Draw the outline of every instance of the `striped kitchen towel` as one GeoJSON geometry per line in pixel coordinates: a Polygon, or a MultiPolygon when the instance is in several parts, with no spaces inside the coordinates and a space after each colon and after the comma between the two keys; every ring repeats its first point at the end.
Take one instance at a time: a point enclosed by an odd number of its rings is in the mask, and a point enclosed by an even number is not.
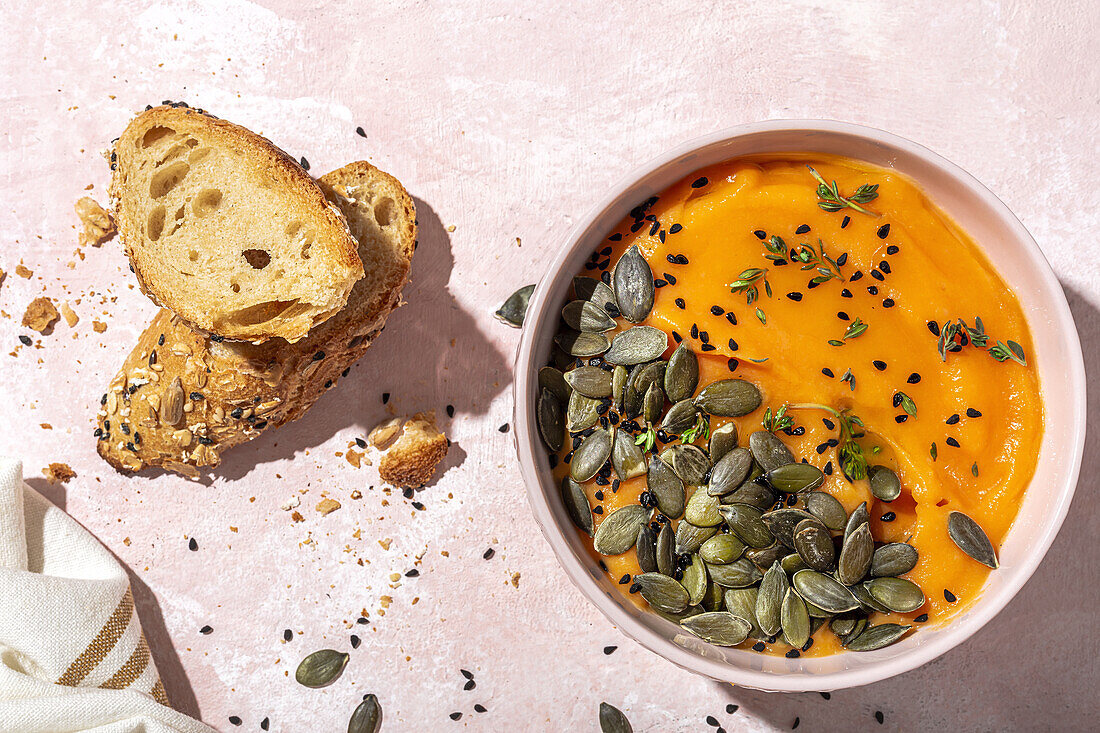
{"type": "Polygon", "coordinates": [[[23,482],[20,462],[0,458],[0,731],[40,732],[95,731],[115,733],[172,731],[206,733],[212,729],[171,709],[137,616],[126,572],[113,556],[82,526],[23,482]]]}

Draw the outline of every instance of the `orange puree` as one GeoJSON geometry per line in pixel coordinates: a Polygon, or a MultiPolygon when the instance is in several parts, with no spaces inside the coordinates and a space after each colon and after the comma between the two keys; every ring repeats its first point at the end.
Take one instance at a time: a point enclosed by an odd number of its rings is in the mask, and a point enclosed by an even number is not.
{"type": "MultiPolygon", "coordinates": [[[[907,541],[919,551],[919,564],[906,577],[920,585],[929,601],[918,612],[888,619],[878,614],[870,622],[902,621],[928,613],[927,625],[944,623],[976,600],[989,570],[962,553],[947,536],[948,513],[958,509],[978,521],[997,548],[1012,524],[1034,470],[1043,430],[1043,407],[1036,370],[1011,361],[998,362],[984,349],[968,346],[941,361],[929,322],[982,317],[990,341],[1017,341],[1030,356],[1032,339],[1017,299],[975,243],[907,178],[893,171],[842,158],[797,154],[741,158],[700,170],[665,191],[648,211],[660,224],[653,235],[650,220],[633,234],[629,217],[616,228],[612,254],[594,260],[614,264],[629,245],[638,244],[659,280],[671,273],[676,283],[659,288],[647,323],[683,337],[700,358],[701,385],[729,377],[732,357],[736,375],[757,384],[765,397],[762,407],[737,420],[741,446],[760,425],[764,407],[813,402],[849,410],[863,419],[869,437],[862,443],[867,460],[894,468],[902,481],[902,496],[889,504],[873,499],[865,479],[851,484],[835,469],[821,488],[838,498],[849,512],[867,500],[876,541],[907,541]],[[811,290],[807,285],[814,272],[768,262],[758,231],[781,237],[792,250],[802,243],[822,244],[834,259],[846,253],[842,281],[832,279],[811,290]],[[876,218],[853,210],[822,211],[807,163],[848,196],[861,184],[879,184],[879,197],[864,206],[881,215],[876,218]],[[731,284],[747,267],[767,268],[773,293],[748,306],[744,293],[731,293],[731,284]],[[915,401],[918,414],[899,423],[892,398],[900,389],[915,401]],[[869,324],[866,332],[837,346],[850,322],[841,313],[869,324]],[[690,333],[695,324],[717,349],[706,354],[690,333]],[[711,311],[713,305],[736,315],[736,325],[711,311]],[[672,264],[669,256],[684,255],[689,264],[672,264]],[[840,378],[850,368],[855,389],[840,378]],[[757,307],[766,315],[766,324],[757,319],[757,307]],[[881,281],[871,274],[888,270],[881,281]],[[958,600],[949,603],[945,588],[958,600]],[[692,187],[701,176],[708,183],[692,187]]],[[[804,409],[790,412],[803,436],[779,435],[796,456],[824,469],[829,461],[837,469],[836,448],[816,449],[838,433],[824,425],[825,412],[804,409]]],[[[589,481],[586,488],[593,506],[605,507],[596,522],[621,505],[636,502],[646,483],[644,477],[622,484],[616,494],[589,481]],[[592,498],[601,487],[604,501],[592,498]]],[[[633,551],[602,559],[614,579],[639,570],[633,551]]],[[[829,654],[841,649],[831,631],[821,629],[808,655],[829,654]]],[[[599,277],[599,269],[578,273],[599,277]]]]}

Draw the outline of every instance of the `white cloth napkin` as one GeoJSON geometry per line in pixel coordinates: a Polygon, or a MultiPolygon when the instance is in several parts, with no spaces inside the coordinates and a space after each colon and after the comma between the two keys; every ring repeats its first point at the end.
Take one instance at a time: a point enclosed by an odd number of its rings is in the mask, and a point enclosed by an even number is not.
{"type": "Polygon", "coordinates": [[[209,733],[213,729],[170,708],[135,610],[128,579],[123,567],[86,529],[23,482],[21,463],[0,457],[0,731],[26,733],[93,731],[100,733],[209,733]]]}

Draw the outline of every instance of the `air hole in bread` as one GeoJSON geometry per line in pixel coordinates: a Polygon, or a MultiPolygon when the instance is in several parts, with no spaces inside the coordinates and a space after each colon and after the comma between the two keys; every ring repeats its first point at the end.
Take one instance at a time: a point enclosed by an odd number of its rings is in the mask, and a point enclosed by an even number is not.
{"type": "Polygon", "coordinates": [[[287,301],[270,301],[254,305],[236,312],[225,319],[216,319],[214,326],[215,331],[228,326],[244,327],[253,326],[267,322],[278,317],[286,311],[298,304],[298,299],[287,301]]]}
{"type": "Polygon", "coordinates": [[[195,250],[190,250],[189,256],[190,262],[194,262],[198,261],[199,257],[199,253],[195,250]]]}
{"type": "Polygon", "coordinates": [[[241,288],[239,284],[235,282],[231,283],[231,290],[235,293],[239,293],[241,288]]]}
{"type": "Polygon", "coordinates": [[[360,334],[353,337],[348,344],[347,348],[354,348],[363,342],[364,337],[360,334]]]}
{"type": "Polygon", "coordinates": [[[197,148],[190,152],[188,158],[188,162],[193,165],[194,165],[207,157],[212,152],[211,148],[205,147],[197,148]]]}
{"type": "Polygon", "coordinates": [[[186,162],[178,161],[170,164],[153,174],[149,186],[150,196],[154,199],[160,199],[172,190],[182,181],[189,171],[190,167],[186,162]]]}
{"type": "Polygon", "coordinates": [[[285,230],[286,235],[291,238],[296,238],[303,227],[302,222],[296,221],[292,221],[287,226],[285,230]]]}
{"type": "Polygon", "coordinates": [[[388,197],[383,197],[374,208],[374,216],[379,225],[384,227],[390,224],[393,218],[395,203],[393,199],[388,197]]]}
{"type": "Polygon", "coordinates": [[[192,203],[192,208],[196,216],[200,218],[204,217],[213,212],[218,208],[222,199],[222,192],[218,189],[202,189],[196,196],[192,203]]]}
{"type": "Polygon", "coordinates": [[[154,126],[147,131],[141,140],[141,148],[147,148],[152,147],[169,135],[174,135],[176,131],[171,128],[163,126],[154,126]]]}
{"type": "Polygon", "coordinates": [[[147,221],[146,235],[150,240],[155,241],[159,239],[164,227],[166,212],[164,206],[158,205],[149,213],[147,221]]]}
{"type": "Polygon", "coordinates": [[[246,249],[242,254],[244,258],[252,268],[259,270],[264,268],[271,262],[271,256],[267,251],[260,249],[246,249]]]}

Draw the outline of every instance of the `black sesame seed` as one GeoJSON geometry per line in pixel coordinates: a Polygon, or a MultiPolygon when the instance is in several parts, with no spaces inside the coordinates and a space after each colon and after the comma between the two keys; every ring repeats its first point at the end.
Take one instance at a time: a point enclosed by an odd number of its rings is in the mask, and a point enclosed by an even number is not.
{"type": "Polygon", "coordinates": [[[269,731],[270,722],[269,718],[266,717],[261,721],[260,726],[261,730],[265,731],[269,731]]]}
{"type": "Polygon", "coordinates": [[[630,583],[631,579],[631,574],[625,574],[619,579],[618,583],[621,585],[625,585],[630,583]]]}
{"type": "Polygon", "coordinates": [[[858,270],[849,278],[849,282],[855,282],[863,278],[863,272],[858,270]]]}
{"type": "Polygon", "coordinates": [[[603,514],[604,510],[602,506],[597,506],[592,509],[594,514],[601,515],[603,514]]]}
{"type": "Polygon", "coordinates": [[[895,305],[895,301],[891,298],[887,298],[882,301],[883,308],[891,308],[895,305]]]}
{"type": "Polygon", "coordinates": [[[846,288],[841,290],[841,296],[845,298],[852,298],[853,296],[851,292],[851,291],[846,288]]]}
{"type": "Polygon", "coordinates": [[[850,319],[849,315],[843,311],[838,311],[837,314],[838,319],[845,321],[849,321],[850,319]]]}
{"type": "Polygon", "coordinates": [[[972,408],[967,408],[966,413],[969,418],[977,418],[982,416],[982,413],[976,409],[972,408]]]}
{"type": "Polygon", "coordinates": [[[292,630],[288,628],[284,630],[283,635],[284,641],[289,642],[293,640],[293,634],[292,630]]]}
{"type": "Polygon", "coordinates": [[[899,251],[899,247],[895,245],[891,245],[887,247],[886,253],[889,255],[896,255],[899,251]]]}
{"type": "Polygon", "coordinates": [[[473,690],[476,686],[476,681],[471,679],[464,684],[463,689],[464,691],[468,691],[473,690]]]}
{"type": "Polygon", "coordinates": [[[731,351],[738,351],[739,347],[738,343],[731,337],[728,342],[728,345],[731,351]]]}
{"type": "Polygon", "coordinates": [[[383,404],[387,404],[390,398],[390,393],[388,392],[384,392],[381,399],[383,404]]]}
{"type": "Polygon", "coordinates": [[[944,597],[948,602],[953,603],[957,601],[957,597],[948,589],[944,589],[944,597]]]}
{"type": "Polygon", "coordinates": [[[691,184],[692,188],[698,189],[703,187],[708,184],[708,180],[705,176],[697,179],[691,184]]]}
{"type": "Polygon", "coordinates": [[[944,442],[949,446],[958,448],[960,445],[958,441],[953,437],[947,437],[944,442]]]}
{"type": "MultiPolygon", "coordinates": [[[[786,658],[793,659],[801,657],[801,652],[797,649],[789,649],[785,654],[786,658]]],[[[797,717],[796,722],[794,727],[797,727],[797,717]]]]}
{"type": "Polygon", "coordinates": [[[924,623],[928,621],[929,617],[927,613],[924,613],[914,618],[914,622],[919,623],[924,623]]]}
{"type": "MultiPolygon", "coordinates": [[[[649,233],[650,237],[656,235],[660,228],[660,224],[659,221],[654,220],[649,233]]],[[[607,265],[602,265],[605,267],[607,265]]]]}
{"type": "Polygon", "coordinates": [[[405,577],[413,578],[415,577],[419,577],[420,574],[418,569],[414,568],[409,570],[405,573],[405,577]]]}
{"type": "Polygon", "coordinates": [[[188,547],[190,551],[197,551],[198,547],[197,542],[194,537],[190,538],[188,543],[188,547]]]}
{"type": "Polygon", "coordinates": [[[717,305],[712,305],[710,310],[713,315],[720,316],[724,314],[724,309],[717,305]]]}
{"type": "Polygon", "coordinates": [[[475,704],[473,707],[474,711],[479,713],[483,713],[487,712],[487,708],[481,704],[475,704]]]}
{"type": "Polygon", "coordinates": [[[461,712],[455,711],[457,712],[452,712],[449,716],[451,720],[458,721],[462,716],[462,712],[461,712]]]}
{"type": "Polygon", "coordinates": [[[731,312],[727,312],[725,315],[726,319],[733,325],[737,325],[737,320],[735,314],[731,312]]]}
{"type": "Polygon", "coordinates": [[[358,126],[356,129],[356,134],[357,134],[362,137],[366,138],[366,134],[362,126],[358,126]]]}
{"type": "Polygon", "coordinates": [[[906,422],[908,418],[908,414],[900,414],[895,416],[895,422],[900,424],[906,422]]]}
{"type": "Polygon", "coordinates": [[[794,290],[793,292],[787,293],[786,297],[795,302],[799,302],[803,299],[803,294],[794,290]]]}
{"type": "Polygon", "coordinates": [[[414,494],[414,490],[412,488],[406,487],[402,492],[404,498],[409,499],[413,498],[414,494]]]}
{"type": "Polygon", "coordinates": [[[621,241],[623,235],[617,232],[608,237],[608,241],[621,241]]]}
{"type": "Polygon", "coordinates": [[[877,236],[881,239],[885,239],[889,235],[890,229],[890,224],[888,223],[881,226],[877,231],[877,236]]]}
{"type": "Polygon", "coordinates": [[[956,424],[960,421],[960,417],[958,413],[952,415],[945,420],[945,424],[950,425],[956,424]]]}
{"type": "Polygon", "coordinates": [[[912,384],[916,384],[921,381],[921,377],[919,373],[914,372],[909,375],[907,379],[907,383],[912,384]]]}
{"type": "Polygon", "coordinates": [[[611,645],[603,647],[603,653],[606,655],[611,655],[617,650],[617,646],[611,645]]]}
{"type": "Polygon", "coordinates": [[[841,229],[846,228],[849,224],[851,220],[850,216],[846,215],[845,217],[844,215],[841,225],[841,229]]]}
{"type": "Polygon", "coordinates": [[[732,714],[736,713],[740,706],[731,703],[726,705],[725,710],[727,714],[732,714]]]}
{"type": "Polygon", "coordinates": [[[420,501],[415,501],[410,504],[413,508],[419,511],[424,511],[425,507],[420,501]]]}
{"type": "Polygon", "coordinates": [[[664,287],[668,285],[667,281],[662,279],[658,278],[654,280],[654,285],[656,288],[660,288],[664,287]]]}
{"type": "Polygon", "coordinates": [[[730,358],[727,362],[727,367],[730,372],[735,372],[740,362],[735,358],[730,358]]]}
{"type": "Polygon", "coordinates": [[[671,285],[676,285],[677,281],[676,277],[668,273],[663,273],[665,280],[671,285]]]}
{"type": "Polygon", "coordinates": [[[683,228],[680,223],[675,223],[668,230],[670,234],[675,234],[680,232],[683,228]]]}
{"type": "Polygon", "coordinates": [[[765,650],[765,644],[762,642],[756,642],[752,647],[753,651],[761,652],[765,650]]]}
{"type": "Polygon", "coordinates": [[[707,715],[705,721],[709,726],[716,727],[719,725],[719,721],[712,715],[707,715]]]}
{"type": "Polygon", "coordinates": [[[504,423],[506,424],[502,424],[498,429],[498,432],[502,433],[506,433],[509,432],[510,426],[508,423],[504,423]]]}
{"type": "Polygon", "coordinates": [[[243,722],[241,718],[235,715],[231,715],[228,719],[231,724],[235,726],[240,726],[243,722]]]}
{"type": "Polygon", "coordinates": [[[483,554],[483,559],[488,560],[492,558],[495,554],[495,550],[490,547],[483,554]]]}
{"type": "Polygon", "coordinates": [[[303,156],[300,160],[300,164],[303,169],[307,171],[310,169],[310,165],[307,159],[303,156]]]}
{"type": "Polygon", "coordinates": [[[878,269],[882,272],[886,274],[891,274],[891,267],[889,263],[885,260],[884,260],[879,263],[878,269]]]}
{"type": "Polygon", "coordinates": [[[474,679],[474,674],[466,669],[460,669],[460,672],[465,679],[470,680],[474,679]]]}
{"type": "Polygon", "coordinates": [[[940,329],[938,323],[934,320],[927,322],[927,326],[929,330],[933,335],[938,336],[940,335],[940,329]]]}
{"type": "Polygon", "coordinates": [[[210,625],[204,625],[199,631],[200,634],[205,635],[212,633],[213,629],[210,625]]]}
{"type": "Polygon", "coordinates": [[[867,287],[867,292],[871,295],[877,295],[879,291],[877,286],[873,285],[867,287]]]}
{"type": "Polygon", "coordinates": [[[676,298],[674,302],[676,306],[682,310],[686,308],[686,304],[683,298],[676,298]]]}
{"type": "Polygon", "coordinates": [[[848,253],[846,252],[840,255],[840,256],[836,258],[836,263],[838,267],[842,267],[846,264],[848,257],[848,253]]]}
{"type": "Polygon", "coordinates": [[[886,522],[893,522],[896,518],[896,514],[891,511],[886,513],[881,516],[881,521],[886,522]]]}
{"type": "Polygon", "coordinates": [[[882,711],[876,711],[874,715],[876,721],[880,724],[884,724],[884,715],[882,711]]]}
{"type": "Polygon", "coordinates": [[[876,269],[871,271],[871,277],[879,281],[884,281],[885,277],[884,277],[883,273],[876,269]]]}
{"type": "Polygon", "coordinates": [[[361,644],[361,640],[359,636],[353,634],[350,637],[350,644],[353,649],[357,649],[361,644]]]}
{"type": "Polygon", "coordinates": [[[765,239],[766,235],[766,231],[757,229],[753,233],[756,237],[761,240],[765,239]]]}
{"type": "Polygon", "coordinates": [[[821,697],[827,701],[831,699],[831,693],[827,692],[820,692],[821,697]]]}
{"type": "Polygon", "coordinates": [[[639,584],[635,583],[629,587],[628,592],[631,594],[635,594],[639,592],[641,587],[639,584]]]}
{"type": "Polygon", "coordinates": [[[829,378],[835,378],[835,375],[831,369],[827,368],[823,368],[821,371],[822,374],[829,378]]]}
{"type": "Polygon", "coordinates": [[[884,371],[887,367],[886,362],[879,360],[873,360],[873,366],[879,371],[884,371]]]}
{"type": "Polygon", "coordinates": [[[804,224],[799,226],[796,230],[795,234],[804,234],[810,232],[811,229],[809,225],[804,224]]]}

